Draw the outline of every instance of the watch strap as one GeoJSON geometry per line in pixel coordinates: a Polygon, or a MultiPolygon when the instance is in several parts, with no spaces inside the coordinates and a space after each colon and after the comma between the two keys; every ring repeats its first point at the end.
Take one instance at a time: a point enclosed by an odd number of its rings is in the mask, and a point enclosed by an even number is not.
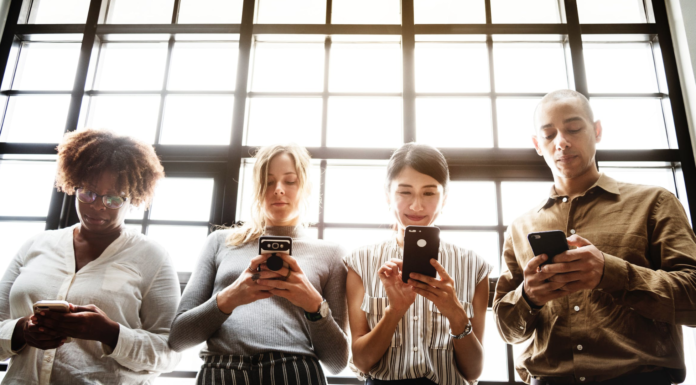
{"type": "Polygon", "coordinates": [[[450,332],[450,337],[453,339],[461,339],[469,335],[473,330],[471,322],[470,323],[470,319],[464,330],[461,334],[457,335],[455,335],[450,332]]]}

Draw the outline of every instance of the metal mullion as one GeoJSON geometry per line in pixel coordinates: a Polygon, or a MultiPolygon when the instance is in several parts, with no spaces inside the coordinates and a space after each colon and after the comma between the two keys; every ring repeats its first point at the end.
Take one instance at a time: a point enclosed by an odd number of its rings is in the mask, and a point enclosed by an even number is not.
{"type": "Polygon", "coordinates": [[[118,34],[177,34],[181,33],[214,34],[235,34],[240,33],[240,24],[100,24],[97,28],[97,35],[118,34]]]}
{"type": "Polygon", "coordinates": [[[228,151],[227,168],[225,183],[225,191],[222,204],[222,224],[231,224],[235,222],[237,207],[237,198],[239,175],[243,148],[242,144],[244,128],[250,61],[250,57],[253,37],[255,0],[244,0],[241,29],[240,34],[236,84],[233,115],[233,122],[231,139],[228,151]]]}
{"type": "MultiPolygon", "coordinates": [[[[20,14],[22,9],[23,0],[12,0],[8,13],[5,26],[2,37],[0,41],[0,81],[4,80],[5,74],[13,45],[15,41],[15,32],[20,14]]],[[[17,65],[15,65],[13,70],[16,70],[17,65]]],[[[19,60],[19,55],[17,55],[17,60],[19,60]]]]}
{"type": "Polygon", "coordinates": [[[253,35],[274,34],[290,34],[313,35],[398,35],[402,32],[400,25],[380,25],[356,24],[358,25],[338,24],[253,24],[253,35]]]}
{"type": "Polygon", "coordinates": [[[565,8],[568,33],[568,38],[570,47],[574,80],[576,90],[587,97],[589,94],[586,76],[583,49],[583,45],[576,0],[565,0],[565,8]]]}
{"type": "Polygon", "coordinates": [[[463,35],[508,34],[549,35],[563,35],[567,33],[567,26],[564,24],[419,24],[415,26],[415,34],[427,34],[446,35],[450,34],[463,35]]]}
{"type": "MultiPolygon", "coordinates": [[[[661,98],[668,98],[668,94],[663,91],[669,91],[661,89],[660,84],[660,78],[659,67],[656,56],[654,51],[655,49],[654,45],[657,38],[656,35],[649,43],[650,50],[653,63],[653,67],[655,72],[658,89],[661,98]]],[[[678,148],[678,145],[675,147],[676,143],[672,143],[670,132],[670,124],[668,124],[668,118],[665,113],[662,103],[661,104],[661,109],[668,148],[672,149],[673,148],[678,148]]],[[[673,174],[676,179],[676,173],[674,172],[674,168],[675,164],[673,162],[673,174]]],[[[675,188],[677,185],[675,179],[675,188]]],[[[657,43],[659,45],[659,39],[657,43]]]]}
{"type": "Polygon", "coordinates": [[[33,217],[17,216],[0,216],[0,222],[29,222],[42,221],[46,221],[47,217],[37,217],[31,216],[33,217]]]}
{"type": "Polygon", "coordinates": [[[59,91],[51,90],[47,91],[31,90],[32,91],[26,90],[5,90],[0,92],[0,94],[10,97],[10,96],[27,95],[71,95],[72,91],[68,90],[64,91],[59,91]]]}
{"type": "Polygon", "coordinates": [[[320,164],[320,198],[319,217],[317,225],[318,229],[318,239],[324,239],[325,219],[326,184],[327,160],[323,159],[320,164]]]}
{"type": "Polygon", "coordinates": [[[653,11],[657,27],[667,83],[677,139],[679,147],[678,152],[680,157],[685,186],[689,204],[689,208],[692,220],[692,226],[696,221],[696,166],[684,101],[670,28],[665,0],[652,0],[653,11]]]}
{"type": "Polygon", "coordinates": [[[332,17],[333,0],[325,0],[327,1],[326,6],[326,15],[325,22],[327,25],[331,25],[332,23],[331,19],[332,17]]]}
{"type": "MultiPolygon", "coordinates": [[[[162,125],[168,82],[173,48],[175,41],[174,35],[172,34],[169,39],[168,43],[168,47],[162,86],[160,96],[160,102],[156,127],[155,144],[159,144],[160,142],[162,131],[162,125]]],[[[171,24],[175,25],[177,22],[180,5],[180,0],[175,0],[172,15],[171,24]]],[[[147,210],[146,213],[150,211],[151,210],[147,210]]]]}
{"type": "MultiPolygon", "coordinates": [[[[498,227],[503,227],[504,225],[503,212],[501,180],[496,180],[495,183],[496,195],[497,217],[498,227]]],[[[515,382],[514,369],[514,359],[512,351],[512,347],[510,344],[506,344],[508,380],[510,384],[515,382]]],[[[504,240],[504,231],[498,231],[499,243],[499,266],[502,268],[504,262],[502,259],[502,255],[504,240]]],[[[499,270],[498,274],[500,274],[499,270]]]]}
{"type": "Polygon", "coordinates": [[[488,54],[489,68],[490,96],[493,137],[493,147],[498,149],[499,145],[498,120],[497,117],[497,100],[495,82],[494,64],[493,43],[491,35],[487,35],[486,40],[487,50],[488,54]]]}
{"type": "Polygon", "coordinates": [[[415,97],[415,37],[414,14],[414,0],[401,0],[402,12],[401,41],[402,46],[403,80],[403,137],[404,143],[415,142],[417,138],[416,124],[415,97]]]}
{"type": "Polygon", "coordinates": [[[661,99],[670,97],[668,96],[670,95],[660,92],[656,93],[590,93],[588,97],[605,98],[656,98],[661,99]]]}
{"type": "Polygon", "coordinates": [[[492,25],[492,11],[491,0],[485,0],[485,7],[486,25],[492,25]]]}
{"type": "Polygon", "coordinates": [[[283,98],[292,97],[321,97],[326,96],[330,97],[335,96],[345,96],[350,97],[354,96],[361,97],[398,97],[402,96],[402,93],[378,93],[356,92],[333,92],[324,91],[320,92],[248,92],[247,96],[250,98],[259,97],[266,97],[270,98],[275,97],[283,98]]]}

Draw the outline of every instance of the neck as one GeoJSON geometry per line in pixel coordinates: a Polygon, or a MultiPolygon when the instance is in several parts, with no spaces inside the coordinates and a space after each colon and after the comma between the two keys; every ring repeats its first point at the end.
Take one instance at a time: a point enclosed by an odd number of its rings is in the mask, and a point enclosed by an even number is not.
{"type": "Polygon", "coordinates": [[[594,162],[591,167],[581,175],[570,178],[561,177],[563,176],[554,175],[554,185],[557,194],[567,196],[573,198],[580,195],[589,189],[593,185],[596,183],[600,176],[599,172],[594,162]]]}
{"type": "Polygon", "coordinates": [[[118,238],[125,229],[125,227],[122,223],[120,226],[112,230],[105,232],[95,232],[91,231],[84,226],[79,226],[77,229],[77,234],[79,238],[91,244],[109,244],[118,238]]]}
{"type": "Polygon", "coordinates": [[[299,223],[299,217],[296,217],[292,219],[275,221],[272,219],[267,217],[265,220],[265,225],[269,227],[294,227],[298,225],[299,223]]]}
{"type": "Polygon", "coordinates": [[[396,237],[397,243],[400,248],[403,248],[404,244],[405,230],[405,228],[403,228],[399,227],[397,231],[396,237]]]}

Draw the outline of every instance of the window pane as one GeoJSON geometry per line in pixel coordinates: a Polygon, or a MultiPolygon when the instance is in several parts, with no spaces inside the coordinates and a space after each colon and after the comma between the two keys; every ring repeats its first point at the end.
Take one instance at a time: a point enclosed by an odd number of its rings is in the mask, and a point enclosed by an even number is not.
{"type": "Polygon", "coordinates": [[[230,144],[234,97],[223,95],[171,95],[166,98],[163,120],[162,136],[160,140],[160,144],[214,145],[226,145],[230,144]]]}
{"type": "Polygon", "coordinates": [[[54,183],[56,168],[56,162],[50,162],[0,160],[0,180],[5,188],[0,189],[0,216],[29,216],[43,217],[47,216],[54,183]],[[21,190],[21,202],[17,196],[21,190]]]}
{"type": "Polygon", "coordinates": [[[258,97],[250,99],[249,117],[247,121],[246,144],[254,146],[275,143],[293,142],[305,146],[321,146],[322,98],[262,98],[258,97]]]}
{"type": "Polygon", "coordinates": [[[371,0],[333,0],[332,7],[332,24],[401,24],[401,7],[400,0],[381,0],[377,1],[371,0]]]}
{"type": "Polygon", "coordinates": [[[94,82],[94,89],[103,90],[161,90],[162,86],[167,54],[167,43],[107,43],[102,45],[96,78],[94,82]]]}
{"type": "Polygon", "coordinates": [[[177,272],[192,272],[197,264],[198,258],[205,243],[208,232],[208,226],[182,226],[160,225],[149,225],[147,234],[158,242],[167,250],[177,272]]]}
{"type": "Polygon", "coordinates": [[[160,100],[160,95],[103,95],[89,98],[89,109],[87,119],[83,128],[110,129],[120,134],[130,136],[148,143],[154,143],[158,119],[160,100]]]}
{"type": "Polygon", "coordinates": [[[650,43],[634,43],[624,44],[608,43],[604,44],[598,43],[585,43],[583,47],[589,91],[593,93],[610,93],[614,92],[629,93],[647,93],[658,92],[656,73],[650,43]]]}
{"type": "Polygon", "coordinates": [[[463,24],[486,23],[485,8],[485,1],[481,0],[414,0],[414,14],[415,24],[463,24]]]}
{"type": "MultiPolygon", "coordinates": [[[[696,333],[692,327],[682,326],[683,335],[684,340],[685,360],[686,366],[691,368],[696,367],[696,333]]],[[[693,370],[687,370],[687,375],[684,384],[696,384],[696,376],[693,370]]]]}
{"type": "Polygon", "coordinates": [[[379,243],[393,238],[395,235],[394,231],[389,228],[385,224],[385,227],[377,229],[372,228],[368,229],[336,228],[324,228],[324,239],[333,242],[337,243],[345,247],[349,252],[363,246],[379,243]]]}
{"type": "Polygon", "coordinates": [[[258,11],[256,23],[267,24],[324,24],[326,20],[326,0],[263,0],[257,2],[258,11]]]}
{"type": "Polygon", "coordinates": [[[548,199],[550,190],[553,185],[553,182],[501,182],[503,214],[504,225],[509,225],[515,219],[528,211],[532,210],[535,206],[540,205],[548,199]]]}
{"type": "Polygon", "coordinates": [[[492,18],[493,23],[507,23],[511,24],[522,23],[561,23],[560,13],[557,0],[527,0],[523,1],[517,0],[491,0],[492,18]]]}
{"type": "Polygon", "coordinates": [[[535,134],[534,119],[534,111],[541,98],[499,98],[496,100],[497,106],[498,142],[500,148],[533,148],[533,143],[531,137],[535,134]]]}
{"type": "MultiPolygon", "coordinates": [[[[521,356],[526,350],[533,341],[532,337],[530,339],[526,341],[519,344],[512,345],[513,349],[513,356],[515,361],[517,362],[521,356]]],[[[516,381],[521,382],[523,382],[516,369],[515,372],[515,377],[516,381]]]]}
{"type": "Polygon", "coordinates": [[[392,224],[395,220],[389,210],[385,200],[384,183],[386,172],[385,166],[371,165],[350,165],[331,164],[327,165],[325,196],[323,202],[325,209],[325,221],[332,223],[363,223],[392,224]],[[360,180],[360,188],[346,188],[347,184],[355,182],[360,180]]]}
{"type": "Polygon", "coordinates": [[[176,43],[173,49],[167,89],[174,90],[234,90],[235,85],[238,50],[238,43],[176,43]]]}
{"type": "Polygon", "coordinates": [[[107,23],[118,24],[156,24],[171,23],[174,6],[174,0],[110,0],[108,6],[107,23]]]}
{"type": "Polygon", "coordinates": [[[451,231],[447,230],[441,232],[441,239],[448,242],[473,251],[489,263],[494,266],[489,277],[499,277],[500,265],[499,237],[497,232],[469,231],[451,231]]]}
{"type": "Polygon", "coordinates": [[[324,46],[321,42],[317,44],[305,43],[257,43],[254,55],[252,86],[252,91],[271,91],[280,92],[284,91],[303,92],[320,92],[323,88],[324,56],[324,46]]]}
{"type": "Polygon", "coordinates": [[[599,162],[600,170],[608,176],[622,182],[645,185],[650,185],[662,187],[677,195],[674,174],[671,168],[661,168],[657,167],[649,168],[627,167],[623,165],[612,164],[612,162],[599,162]]]}
{"type": "Polygon", "coordinates": [[[568,88],[568,84],[566,68],[566,62],[562,44],[558,43],[494,43],[494,64],[496,91],[501,92],[535,92],[546,93],[558,89],[568,88]]]}
{"type": "Polygon", "coordinates": [[[507,346],[500,336],[496,326],[496,322],[492,310],[486,310],[486,324],[484,342],[483,348],[485,355],[483,371],[479,379],[482,381],[507,381],[508,377],[507,346]]]}
{"type": "MultiPolygon", "coordinates": [[[[0,245],[3,245],[0,248],[0,274],[4,274],[11,262],[14,258],[22,245],[30,238],[36,234],[44,231],[45,227],[45,221],[18,222],[0,221],[0,245]]],[[[0,167],[0,173],[2,172],[0,167]]]]}
{"type": "MultiPolygon", "coordinates": [[[[253,174],[253,168],[255,161],[252,157],[251,159],[243,159],[240,171],[240,178],[241,182],[238,193],[238,205],[237,214],[238,220],[246,221],[251,219],[252,200],[255,193],[254,189],[253,174]]],[[[321,170],[318,161],[313,161],[309,171],[310,175],[311,190],[310,203],[310,209],[307,218],[312,224],[318,222],[319,216],[320,192],[320,178],[321,170]]],[[[316,229],[307,229],[310,233],[314,233],[314,238],[316,238],[316,229]]]]}
{"type": "Polygon", "coordinates": [[[33,2],[31,13],[29,19],[29,24],[85,24],[90,3],[90,0],[42,0],[33,2]]]}
{"type": "Polygon", "coordinates": [[[401,98],[330,97],[328,103],[327,146],[336,147],[362,147],[395,148],[403,143],[402,122],[402,106],[403,102],[401,98]]]}
{"type": "Polygon", "coordinates": [[[474,226],[497,225],[497,204],[495,183],[491,182],[451,182],[449,186],[448,198],[440,216],[436,221],[436,225],[461,226],[474,226]]]}
{"type": "Polygon", "coordinates": [[[209,221],[210,217],[214,182],[212,178],[182,178],[168,177],[160,181],[156,189],[155,198],[151,207],[151,219],[160,220],[205,221],[209,221]]]}
{"type": "Polygon", "coordinates": [[[416,43],[415,56],[416,80],[416,92],[490,92],[490,84],[488,60],[488,51],[485,43],[470,43],[466,44],[450,43],[435,44],[431,43],[416,43]]]}
{"type": "Polygon", "coordinates": [[[190,23],[201,24],[208,23],[220,24],[229,23],[241,23],[243,0],[181,0],[177,23],[190,23]]]}
{"type": "Polygon", "coordinates": [[[418,142],[432,145],[438,147],[459,147],[476,148],[493,146],[493,138],[491,118],[491,101],[486,98],[431,98],[421,97],[416,99],[416,117],[418,142]]]}
{"type": "Polygon", "coordinates": [[[643,0],[578,0],[577,4],[580,23],[646,23],[645,10],[643,0]]]}
{"type": "Polygon", "coordinates": [[[331,57],[329,75],[329,89],[333,92],[402,92],[402,72],[401,49],[399,44],[335,44],[331,48],[331,57]]]}
{"type": "Polygon", "coordinates": [[[10,97],[4,122],[0,136],[0,141],[5,142],[50,143],[59,143],[64,132],[70,100],[70,95],[21,95],[10,97]]]}
{"type": "Polygon", "coordinates": [[[600,149],[669,149],[661,100],[644,98],[630,99],[592,98],[591,102],[596,119],[601,120],[603,130],[601,142],[596,146],[600,149]]]}
{"type": "Polygon", "coordinates": [[[11,89],[20,90],[72,90],[74,83],[74,79],[80,52],[80,44],[70,43],[24,43],[22,46],[19,61],[11,89]]]}

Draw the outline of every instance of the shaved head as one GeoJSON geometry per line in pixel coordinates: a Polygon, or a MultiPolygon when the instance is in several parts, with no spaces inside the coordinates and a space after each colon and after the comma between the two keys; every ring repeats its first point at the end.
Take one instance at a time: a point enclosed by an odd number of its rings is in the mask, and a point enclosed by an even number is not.
{"type": "Polygon", "coordinates": [[[534,113],[535,127],[535,133],[538,128],[536,125],[536,118],[539,107],[546,104],[568,99],[575,99],[579,103],[589,122],[595,123],[594,114],[588,99],[582,94],[576,91],[568,89],[562,89],[551,92],[544,96],[537,106],[534,113]]]}

